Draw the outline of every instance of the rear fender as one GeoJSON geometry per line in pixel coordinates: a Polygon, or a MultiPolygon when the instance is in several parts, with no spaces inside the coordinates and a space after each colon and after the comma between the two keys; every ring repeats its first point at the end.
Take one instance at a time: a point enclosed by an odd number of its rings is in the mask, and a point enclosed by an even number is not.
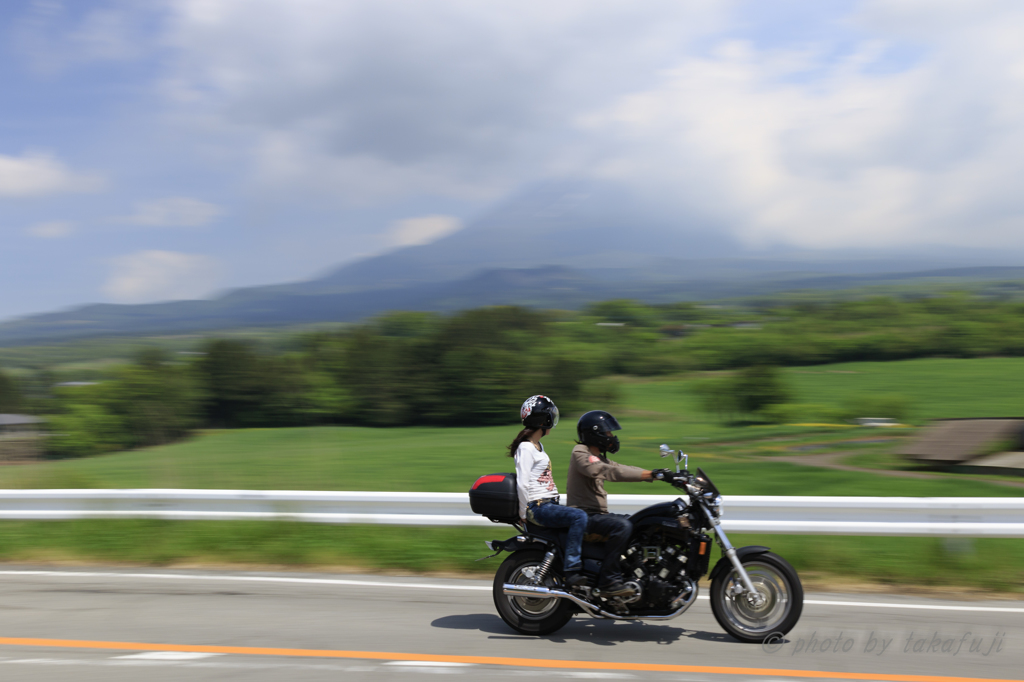
{"type": "MultiPolygon", "coordinates": [[[[745,557],[763,554],[769,552],[770,548],[763,546],[747,546],[736,549],[737,558],[742,562],[745,557]]],[[[722,556],[710,573],[709,577],[712,581],[717,578],[723,572],[732,569],[732,563],[726,556],[722,556]]]]}
{"type": "Polygon", "coordinates": [[[505,551],[510,553],[521,550],[548,550],[551,544],[543,539],[521,535],[519,535],[505,540],[492,540],[485,543],[489,548],[496,552],[505,551]]]}

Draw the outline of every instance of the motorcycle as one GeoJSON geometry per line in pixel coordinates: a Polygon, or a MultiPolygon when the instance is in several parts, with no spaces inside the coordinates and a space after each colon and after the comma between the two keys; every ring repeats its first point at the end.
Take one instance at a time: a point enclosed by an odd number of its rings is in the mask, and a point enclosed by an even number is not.
{"type": "Polygon", "coordinates": [[[505,623],[522,634],[547,635],[561,629],[575,614],[582,613],[601,619],[667,621],[683,615],[697,599],[699,579],[708,573],[714,536],[723,554],[710,573],[710,603],[718,624],[735,639],[749,643],[761,643],[771,634],[784,635],[794,628],[802,613],[803,591],[799,576],[790,564],[764,546],[733,547],[721,527],[722,497],[708,475],[699,467],[695,474],[688,471],[688,455],[662,444],[661,457],[674,456],[677,476],[670,482],[688,497],[652,505],[628,517],[634,528],[626,550],[620,558],[622,574],[634,593],[626,596],[602,595],[596,584],[604,552],[600,543],[583,542],[584,583],[571,587],[565,584],[561,570],[566,529],[549,529],[523,522],[519,517],[515,474],[492,474],[478,478],[470,492],[471,508],[494,522],[512,524],[520,533],[510,539],[485,542],[496,556],[503,551],[510,553],[495,573],[492,594],[497,611],[505,623]]]}

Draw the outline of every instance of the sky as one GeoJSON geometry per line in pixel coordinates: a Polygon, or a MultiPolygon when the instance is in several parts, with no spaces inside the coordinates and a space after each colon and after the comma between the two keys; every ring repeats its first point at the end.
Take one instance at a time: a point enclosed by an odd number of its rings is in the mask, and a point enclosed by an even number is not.
{"type": "Polygon", "coordinates": [[[1024,255],[1024,4],[991,0],[737,1],[473,0],[5,0],[0,15],[0,320],[94,302],[131,303],[203,297],[229,288],[307,279],[348,261],[444,237],[520,189],[555,178],[596,178],[630,187],[668,216],[701,213],[749,247],[844,250],[861,246],[984,248],[1024,255]]]}

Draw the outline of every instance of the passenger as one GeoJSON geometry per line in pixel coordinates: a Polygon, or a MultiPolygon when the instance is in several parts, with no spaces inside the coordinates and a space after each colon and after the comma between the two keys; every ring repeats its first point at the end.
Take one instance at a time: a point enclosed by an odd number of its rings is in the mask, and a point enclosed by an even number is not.
{"type": "Polygon", "coordinates": [[[563,574],[567,585],[571,587],[583,583],[581,550],[583,538],[588,522],[588,514],[582,510],[560,505],[558,491],[553,478],[550,460],[541,443],[541,439],[549,433],[558,422],[558,409],[550,399],[541,395],[535,395],[526,400],[521,409],[521,418],[524,427],[509,446],[509,456],[515,457],[520,517],[525,521],[547,528],[569,528],[565,551],[563,574]]]}

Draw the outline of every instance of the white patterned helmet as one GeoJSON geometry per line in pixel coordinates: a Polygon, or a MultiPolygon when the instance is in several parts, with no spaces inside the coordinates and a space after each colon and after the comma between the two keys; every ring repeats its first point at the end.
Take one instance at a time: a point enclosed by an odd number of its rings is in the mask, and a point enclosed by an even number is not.
{"type": "Polygon", "coordinates": [[[552,400],[542,395],[533,395],[523,403],[521,410],[521,419],[524,427],[550,429],[557,425],[559,418],[559,410],[552,400]]]}

